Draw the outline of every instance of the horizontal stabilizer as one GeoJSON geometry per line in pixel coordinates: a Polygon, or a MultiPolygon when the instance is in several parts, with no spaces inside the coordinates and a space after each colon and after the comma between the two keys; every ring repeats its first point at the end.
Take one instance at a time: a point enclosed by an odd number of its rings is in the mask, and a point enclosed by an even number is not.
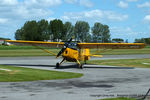
{"type": "Polygon", "coordinates": [[[101,55],[91,55],[89,56],[98,57],[104,57],[101,55]]]}

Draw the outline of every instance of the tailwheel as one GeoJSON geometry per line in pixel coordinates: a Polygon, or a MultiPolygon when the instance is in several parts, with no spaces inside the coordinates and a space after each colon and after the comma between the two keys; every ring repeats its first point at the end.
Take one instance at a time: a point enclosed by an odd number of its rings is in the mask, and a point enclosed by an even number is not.
{"type": "Polygon", "coordinates": [[[59,63],[56,63],[56,69],[59,69],[60,65],[59,63]]]}

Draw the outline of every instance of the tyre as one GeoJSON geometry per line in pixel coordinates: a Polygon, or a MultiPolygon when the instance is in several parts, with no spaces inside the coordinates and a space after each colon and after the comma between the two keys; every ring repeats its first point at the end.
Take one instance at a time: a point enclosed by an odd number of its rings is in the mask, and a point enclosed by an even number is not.
{"type": "Polygon", "coordinates": [[[80,64],[79,67],[81,69],[83,69],[83,64],[80,64]]]}
{"type": "Polygon", "coordinates": [[[56,63],[56,69],[59,69],[60,65],[59,63],[56,63]]]}

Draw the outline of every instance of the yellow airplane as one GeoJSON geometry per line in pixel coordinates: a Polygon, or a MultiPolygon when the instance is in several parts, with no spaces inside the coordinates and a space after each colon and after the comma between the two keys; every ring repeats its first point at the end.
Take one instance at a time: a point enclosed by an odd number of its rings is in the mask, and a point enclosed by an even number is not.
{"type": "Polygon", "coordinates": [[[50,42],[34,41],[28,41],[12,40],[6,40],[6,42],[12,43],[18,45],[29,45],[36,46],[45,51],[46,52],[50,53],[51,54],[56,55],[56,58],[62,55],[63,58],[61,62],[60,63],[56,63],[56,68],[60,68],[60,66],[64,61],[75,62],[78,64],[79,68],[83,68],[83,64],[81,64],[81,61],[84,61],[86,64],[86,61],[90,59],[90,56],[100,57],[104,57],[101,55],[96,55],[90,54],[90,50],[88,49],[95,49],[93,48],[100,49],[140,49],[145,47],[145,44],[143,43],[84,43],[72,42],[72,38],[67,42],[50,42]],[[51,47],[55,47],[62,48],[58,54],[57,55],[54,53],[45,49],[38,47],[40,46],[51,47]]]}

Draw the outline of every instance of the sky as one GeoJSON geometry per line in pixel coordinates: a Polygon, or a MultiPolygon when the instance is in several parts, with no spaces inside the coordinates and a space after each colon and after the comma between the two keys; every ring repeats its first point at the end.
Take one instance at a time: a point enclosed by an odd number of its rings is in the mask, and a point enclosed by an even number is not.
{"type": "Polygon", "coordinates": [[[34,20],[38,21],[42,19],[45,19],[49,21],[55,19],[61,19],[64,23],[68,21],[72,22],[73,26],[77,21],[87,21],[90,25],[90,27],[93,27],[95,22],[100,22],[100,23],[108,25],[110,30],[111,38],[121,38],[130,42],[134,42],[134,39],[139,38],[145,38],[150,37],[150,0],[0,0],[0,37],[11,38],[9,39],[15,40],[14,35],[17,29],[19,29],[23,26],[25,22],[30,20],[34,20]]]}

